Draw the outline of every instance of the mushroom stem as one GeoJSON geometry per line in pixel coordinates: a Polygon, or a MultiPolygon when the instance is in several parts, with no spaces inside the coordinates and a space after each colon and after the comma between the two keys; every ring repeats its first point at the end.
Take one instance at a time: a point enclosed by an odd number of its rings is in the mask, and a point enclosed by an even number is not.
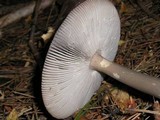
{"type": "Polygon", "coordinates": [[[149,94],[156,97],[160,99],[160,79],[139,73],[132,70],[126,68],[122,66],[115,63],[111,62],[107,60],[97,53],[95,53],[90,62],[90,66],[91,68],[104,73],[125,84],[136,89],[148,94],[149,94]]]}

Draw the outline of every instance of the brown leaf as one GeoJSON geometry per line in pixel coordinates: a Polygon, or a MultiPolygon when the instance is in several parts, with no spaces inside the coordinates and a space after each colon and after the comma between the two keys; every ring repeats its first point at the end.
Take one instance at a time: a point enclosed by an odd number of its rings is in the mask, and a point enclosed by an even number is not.
{"type": "Polygon", "coordinates": [[[79,119],[82,120],[89,120],[84,116],[83,116],[79,119]]]}
{"type": "Polygon", "coordinates": [[[120,13],[124,13],[127,12],[127,9],[125,4],[123,3],[125,2],[121,2],[120,13]]]}
{"type": "Polygon", "coordinates": [[[6,106],[5,104],[4,108],[6,111],[7,112],[11,112],[12,111],[12,107],[10,106],[6,106]]]}

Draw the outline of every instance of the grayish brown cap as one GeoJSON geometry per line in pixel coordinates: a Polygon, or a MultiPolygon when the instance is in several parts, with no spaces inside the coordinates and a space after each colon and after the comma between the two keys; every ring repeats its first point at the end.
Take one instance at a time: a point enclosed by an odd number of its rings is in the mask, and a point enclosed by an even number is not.
{"type": "Polygon", "coordinates": [[[113,4],[107,0],[87,0],[81,4],[71,11],[58,30],[50,46],[45,62],[43,70],[42,79],[42,94],[44,103],[46,108],[52,116],[60,119],[69,117],[71,115],[76,111],[81,108],[89,101],[91,97],[94,93],[99,87],[102,80],[102,76],[96,71],[89,68],[90,60],[96,51],[100,51],[102,56],[107,59],[111,61],[113,60],[116,54],[118,46],[118,42],[120,37],[120,22],[119,17],[115,8],[113,4]]]}

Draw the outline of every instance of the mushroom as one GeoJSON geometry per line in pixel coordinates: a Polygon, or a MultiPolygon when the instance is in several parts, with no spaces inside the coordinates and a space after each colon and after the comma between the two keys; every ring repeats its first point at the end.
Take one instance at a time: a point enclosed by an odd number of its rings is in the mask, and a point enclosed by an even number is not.
{"type": "Polygon", "coordinates": [[[121,82],[141,91],[147,93],[156,97],[160,98],[160,79],[148,76],[138,73],[116,64],[112,62],[114,60],[117,50],[120,37],[120,22],[118,14],[113,4],[108,0],[86,0],[71,11],[57,31],[51,44],[48,51],[44,65],[42,76],[42,95],[45,107],[52,116],[59,119],[67,118],[71,115],[76,111],[84,106],[90,99],[94,93],[99,87],[103,78],[100,73],[101,72],[105,73],[121,82]]]}

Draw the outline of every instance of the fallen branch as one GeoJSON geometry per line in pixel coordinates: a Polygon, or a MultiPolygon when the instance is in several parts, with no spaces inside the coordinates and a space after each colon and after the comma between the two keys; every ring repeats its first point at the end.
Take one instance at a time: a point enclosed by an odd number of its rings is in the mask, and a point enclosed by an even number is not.
{"type": "MultiPolygon", "coordinates": [[[[8,14],[9,15],[4,16],[0,18],[0,28],[2,28],[20,19],[27,16],[28,15],[32,14],[34,10],[34,8],[36,3],[35,2],[31,2],[30,4],[22,8],[21,8],[18,10],[8,14]]],[[[42,0],[40,7],[40,10],[44,9],[51,5],[53,1],[54,0],[42,0]]]]}
{"type": "Polygon", "coordinates": [[[40,6],[42,2],[42,0],[37,0],[34,10],[33,19],[33,24],[32,25],[30,38],[29,42],[29,46],[36,61],[36,64],[38,64],[41,71],[42,68],[41,61],[42,63],[41,59],[38,49],[39,48],[36,48],[35,44],[34,35],[36,27],[37,21],[38,16],[39,12],[41,6],[40,6]]]}

